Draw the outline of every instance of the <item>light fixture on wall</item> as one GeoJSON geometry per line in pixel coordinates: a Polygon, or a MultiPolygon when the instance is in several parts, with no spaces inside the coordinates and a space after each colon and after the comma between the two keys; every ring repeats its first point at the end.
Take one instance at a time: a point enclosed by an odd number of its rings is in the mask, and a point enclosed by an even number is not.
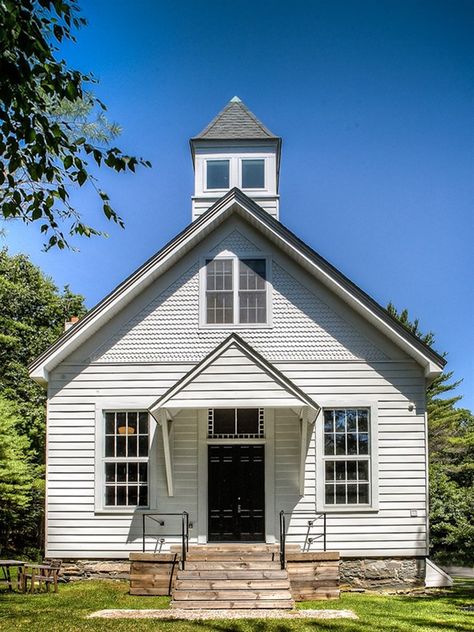
{"type": "Polygon", "coordinates": [[[122,435],[132,435],[136,433],[136,428],[132,426],[128,425],[129,426],[124,425],[118,427],[118,433],[122,435]]]}

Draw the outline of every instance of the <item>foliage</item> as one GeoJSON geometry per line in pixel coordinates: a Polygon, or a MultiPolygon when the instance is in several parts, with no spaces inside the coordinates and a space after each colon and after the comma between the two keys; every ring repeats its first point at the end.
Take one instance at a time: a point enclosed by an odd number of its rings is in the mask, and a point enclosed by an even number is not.
{"type": "Polygon", "coordinates": [[[0,395],[16,403],[21,420],[19,429],[28,437],[35,454],[35,462],[44,463],[45,403],[47,394],[42,387],[31,380],[28,373],[28,364],[51,344],[62,333],[65,321],[72,316],[82,316],[85,312],[84,300],[82,296],[73,294],[67,286],[60,293],[52,281],[48,278],[25,255],[10,256],[5,248],[0,253],[0,395]]]}
{"type": "Polygon", "coordinates": [[[471,603],[474,595],[469,583],[457,585],[450,591],[433,591],[428,595],[385,595],[342,593],[340,600],[303,602],[297,604],[297,609],[334,610],[351,610],[357,615],[357,619],[238,619],[177,621],[135,618],[127,619],[87,618],[91,613],[106,609],[162,609],[168,607],[169,599],[165,597],[141,596],[128,595],[129,587],[127,582],[96,581],[61,583],[58,594],[39,594],[35,596],[2,592],[0,588],[0,629],[30,632],[33,628],[37,632],[92,632],[96,631],[133,632],[153,631],[168,632],[216,632],[229,630],[233,632],[298,632],[319,631],[356,632],[378,631],[397,632],[466,632],[472,629],[472,613],[461,609],[471,603]]]}
{"type": "Polygon", "coordinates": [[[0,253],[0,397],[14,404],[16,414],[12,435],[20,437],[19,445],[29,445],[28,459],[31,476],[28,483],[28,501],[26,506],[18,507],[18,518],[12,519],[9,530],[9,546],[14,552],[33,552],[41,547],[43,526],[44,500],[45,420],[46,390],[29,378],[27,365],[41,353],[62,333],[65,321],[72,316],[81,316],[86,312],[83,297],[72,293],[67,286],[61,293],[49,278],[24,255],[10,255],[4,248],[0,253]]]}
{"type": "Polygon", "coordinates": [[[38,222],[47,239],[46,248],[69,246],[66,234],[86,236],[104,234],[85,223],[70,199],[70,186],[89,184],[95,188],[106,218],[122,226],[123,221],[112,207],[108,194],[98,188],[96,179],[91,172],[91,164],[103,165],[118,172],[128,170],[134,172],[137,165],[151,166],[148,161],[124,154],[118,147],[105,147],[103,141],[115,136],[118,128],[108,126],[99,113],[94,124],[85,127],[82,120],[84,135],[78,136],[78,119],[68,109],[77,110],[78,103],[84,106],[83,116],[88,116],[94,109],[105,110],[105,105],[84,87],[95,79],[68,66],[58,55],[61,43],[74,40],[74,31],[87,23],[79,13],[77,0],[1,0],[0,8],[0,218],[21,218],[25,223],[38,222]],[[94,134],[98,129],[106,130],[106,135],[94,134]]]}
{"type": "Polygon", "coordinates": [[[29,462],[30,458],[28,438],[18,432],[19,421],[14,407],[12,403],[0,397],[0,555],[8,548],[12,531],[21,531],[21,517],[30,505],[33,479],[29,462]]]}
{"type": "Polygon", "coordinates": [[[434,462],[430,468],[430,493],[431,499],[430,506],[431,538],[436,557],[439,562],[450,563],[456,562],[463,565],[474,563],[474,487],[460,485],[447,474],[442,464],[434,462]]]}
{"type": "MultiPolygon", "coordinates": [[[[430,513],[431,547],[432,553],[440,562],[474,563],[474,417],[470,411],[456,406],[463,395],[444,397],[460,385],[462,380],[452,381],[453,372],[444,372],[428,386],[426,392],[428,419],[428,432],[430,463],[430,513]]],[[[418,320],[410,321],[407,309],[400,312],[390,303],[388,307],[389,314],[396,318],[413,334],[430,346],[434,345],[436,336],[431,332],[423,334],[420,329],[418,320]]]]}

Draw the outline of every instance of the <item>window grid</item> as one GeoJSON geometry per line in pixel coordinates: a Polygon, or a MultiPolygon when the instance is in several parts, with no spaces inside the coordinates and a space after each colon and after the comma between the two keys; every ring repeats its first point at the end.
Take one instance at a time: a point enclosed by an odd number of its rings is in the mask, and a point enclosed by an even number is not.
{"type": "Polygon", "coordinates": [[[206,312],[207,322],[211,324],[217,324],[232,323],[234,316],[233,265],[232,259],[215,259],[206,261],[206,312]]]}
{"type": "Polygon", "coordinates": [[[206,260],[205,315],[207,324],[267,324],[267,292],[268,288],[267,275],[267,262],[265,258],[243,259],[235,258],[221,258],[206,260]]]}
{"type": "Polygon", "coordinates": [[[228,439],[231,438],[250,439],[257,438],[264,438],[264,408],[258,408],[258,433],[237,433],[237,423],[238,409],[234,409],[234,433],[218,434],[214,432],[214,409],[208,409],[208,438],[228,439]]]}
{"type": "Polygon", "coordinates": [[[144,507],[148,506],[148,466],[149,444],[149,415],[147,411],[106,411],[105,416],[105,440],[103,464],[104,478],[104,506],[109,507],[135,506],[144,507]]]}
{"type": "Polygon", "coordinates": [[[324,409],[324,446],[325,504],[356,505],[366,505],[370,503],[370,457],[369,410],[365,408],[348,408],[344,409],[324,409]]]}

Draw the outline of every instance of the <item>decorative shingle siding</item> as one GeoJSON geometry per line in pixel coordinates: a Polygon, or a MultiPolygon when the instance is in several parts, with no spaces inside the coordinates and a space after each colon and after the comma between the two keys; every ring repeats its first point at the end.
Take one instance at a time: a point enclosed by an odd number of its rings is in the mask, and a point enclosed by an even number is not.
{"type": "Polygon", "coordinates": [[[239,256],[243,256],[249,253],[255,253],[261,250],[252,242],[244,236],[237,230],[234,230],[214,248],[209,253],[210,256],[215,256],[225,251],[228,251],[239,256]]]}
{"type": "MultiPolygon", "coordinates": [[[[308,289],[300,283],[274,261],[272,268],[273,294],[273,327],[266,329],[239,329],[239,334],[252,346],[268,360],[383,360],[387,357],[370,341],[308,289]]],[[[199,265],[197,261],[193,266],[123,327],[99,349],[92,359],[103,362],[164,362],[175,361],[198,362],[228,336],[230,330],[199,329],[199,265]]],[[[217,246],[216,251],[233,248],[233,252],[254,246],[236,232],[217,246]],[[236,241],[240,241],[240,248],[236,248],[236,241]]]]}

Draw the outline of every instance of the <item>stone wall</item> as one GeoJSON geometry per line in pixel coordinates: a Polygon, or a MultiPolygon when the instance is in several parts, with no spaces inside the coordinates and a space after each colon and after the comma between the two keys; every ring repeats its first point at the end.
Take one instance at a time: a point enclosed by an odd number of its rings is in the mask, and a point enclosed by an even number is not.
{"type": "Polygon", "coordinates": [[[85,579],[118,579],[129,580],[130,576],[130,562],[127,560],[72,560],[74,561],[63,560],[61,568],[60,575],[65,581],[73,581],[85,579]]]}
{"type": "Polygon", "coordinates": [[[425,560],[421,558],[347,558],[340,561],[340,584],[342,590],[358,589],[377,590],[407,590],[424,586],[425,566],[425,560]]]}

